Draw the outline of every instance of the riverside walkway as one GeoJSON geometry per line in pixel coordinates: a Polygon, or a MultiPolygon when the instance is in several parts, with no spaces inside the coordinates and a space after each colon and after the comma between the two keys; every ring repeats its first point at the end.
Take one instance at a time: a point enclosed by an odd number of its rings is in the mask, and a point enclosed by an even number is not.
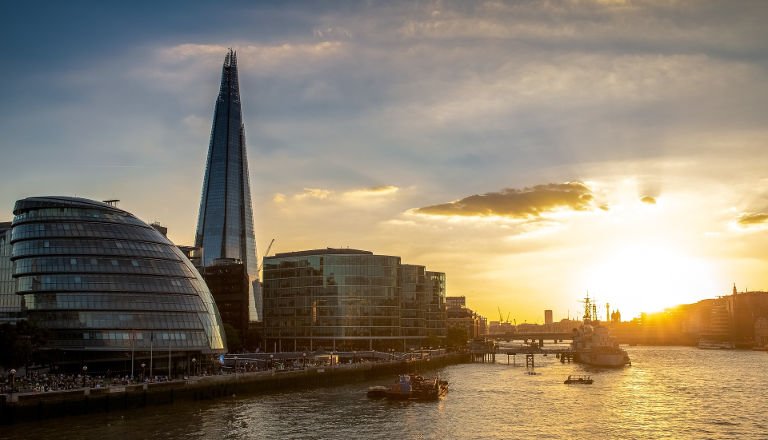
{"type": "Polygon", "coordinates": [[[145,407],[153,405],[171,404],[177,401],[204,400],[301,388],[322,387],[367,380],[382,376],[428,370],[469,361],[467,353],[450,353],[418,359],[390,353],[390,359],[374,362],[338,363],[300,368],[274,368],[257,371],[245,371],[237,359],[234,372],[207,376],[194,376],[181,380],[122,385],[112,385],[94,388],[87,387],[57,391],[16,393],[0,394],[0,424],[5,424],[90,413],[99,413],[145,407]]]}

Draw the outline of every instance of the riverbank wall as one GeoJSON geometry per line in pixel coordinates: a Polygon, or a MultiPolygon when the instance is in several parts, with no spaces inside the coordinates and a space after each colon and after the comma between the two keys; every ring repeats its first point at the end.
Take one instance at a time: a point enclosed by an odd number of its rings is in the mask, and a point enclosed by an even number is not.
{"type": "Polygon", "coordinates": [[[450,353],[425,359],[402,361],[371,362],[351,364],[341,364],[323,368],[316,367],[299,370],[281,371],[276,370],[197,377],[186,380],[99,388],[85,388],[62,391],[12,394],[0,395],[0,424],[9,424],[92,413],[101,413],[140,408],[155,405],[173,404],[178,401],[203,400],[297,389],[331,386],[348,383],[360,382],[381,377],[407,373],[419,373],[447,366],[471,361],[470,356],[464,353],[450,353]]]}

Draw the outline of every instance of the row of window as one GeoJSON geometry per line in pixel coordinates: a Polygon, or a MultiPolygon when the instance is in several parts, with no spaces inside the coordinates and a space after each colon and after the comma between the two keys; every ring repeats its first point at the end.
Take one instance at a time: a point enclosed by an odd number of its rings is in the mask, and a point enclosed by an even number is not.
{"type": "Polygon", "coordinates": [[[345,276],[349,275],[379,277],[397,278],[397,271],[396,267],[371,265],[363,266],[349,266],[327,265],[316,268],[271,268],[265,265],[264,274],[264,279],[299,278],[325,276],[345,276]]]}
{"type": "Polygon", "coordinates": [[[271,283],[270,285],[265,285],[263,290],[265,298],[292,297],[318,297],[319,299],[323,297],[329,297],[328,299],[335,297],[347,297],[372,298],[383,297],[395,299],[399,297],[400,290],[394,286],[386,287],[337,286],[321,287],[307,287],[277,288],[271,283]]]}
{"type": "Polygon", "coordinates": [[[344,318],[359,318],[394,317],[401,317],[400,310],[396,307],[380,307],[360,309],[351,309],[347,308],[343,309],[329,308],[313,308],[299,309],[287,307],[280,308],[268,306],[265,311],[265,318],[270,319],[274,317],[288,316],[305,317],[321,317],[326,316],[344,318]]]}
{"type": "Polygon", "coordinates": [[[335,337],[340,339],[346,337],[394,337],[401,336],[400,327],[312,327],[310,332],[305,328],[295,326],[293,322],[289,321],[282,321],[277,326],[265,327],[265,337],[297,337],[301,336],[310,337],[335,337]]]}
{"type": "Polygon", "coordinates": [[[145,257],[165,259],[179,259],[179,255],[175,251],[173,246],[149,242],[110,240],[76,239],[51,239],[49,240],[34,240],[18,242],[13,245],[12,258],[18,258],[33,255],[89,255],[145,257]]]}
{"type": "Polygon", "coordinates": [[[36,238],[63,237],[88,238],[108,238],[119,239],[142,240],[163,243],[162,236],[159,232],[152,228],[118,224],[98,223],[40,223],[36,224],[23,224],[12,228],[11,238],[12,242],[25,239],[36,238]]]}
{"type": "MultiPolygon", "coordinates": [[[[77,332],[58,332],[55,339],[50,341],[50,345],[57,348],[78,347],[109,347],[126,351],[138,349],[148,350],[152,348],[159,350],[170,348],[172,350],[184,349],[191,350],[208,350],[212,345],[205,333],[197,331],[177,332],[133,332],[99,331],[77,332]]],[[[214,341],[213,349],[219,349],[223,347],[216,346],[214,341]]]]}
{"type": "Polygon", "coordinates": [[[401,263],[400,257],[377,255],[341,255],[328,254],[320,256],[282,257],[269,257],[265,259],[265,270],[267,267],[276,268],[289,268],[308,267],[321,268],[324,266],[367,266],[388,267],[397,268],[401,263]]]}
{"type": "Polygon", "coordinates": [[[88,219],[117,223],[144,225],[141,221],[136,218],[129,215],[111,211],[92,209],[64,207],[58,208],[45,208],[26,211],[15,216],[12,223],[17,224],[24,222],[43,219],[52,221],[57,220],[88,219]]]}
{"type": "Polygon", "coordinates": [[[161,313],[142,312],[138,313],[124,312],[120,313],[112,312],[45,312],[36,315],[38,319],[42,318],[45,320],[39,325],[51,329],[81,329],[85,328],[104,329],[177,329],[198,330],[202,329],[201,321],[197,314],[188,314],[182,313],[172,314],[167,312],[161,313]]]}
{"type": "MultiPolygon", "coordinates": [[[[203,312],[207,309],[200,297],[191,295],[172,295],[132,294],[128,293],[120,294],[96,293],[86,294],[64,293],[56,293],[54,294],[45,294],[25,295],[26,305],[29,310],[43,311],[48,310],[106,310],[143,311],[186,312],[203,312]]],[[[12,295],[20,300],[22,296],[12,295]]]]}
{"type": "Polygon", "coordinates": [[[131,259],[83,257],[41,257],[16,260],[15,275],[50,273],[112,273],[141,274],[152,275],[162,275],[194,278],[195,274],[182,262],[165,260],[135,258],[131,259]]]}
{"type": "Polygon", "coordinates": [[[17,292],[73,291],[95,291],[120,292],[175,293],[196,295],[204,292],[208,289],[200,279],[180,278],[176,279],[134,275],[43,275],[41,276],[22,276],[17,279],[17,292]]]}
{"type": "Polygon", "coordinates": [[[389,277],[359,276],[337,276],[331,275],[325,278],[320,277],[302,278],[265,279],[265,287],[272,289],[291,288],[312,286],[316,287],[331,286],[388,286],[393,287],[397,286],[397,279],[389,277]]]}

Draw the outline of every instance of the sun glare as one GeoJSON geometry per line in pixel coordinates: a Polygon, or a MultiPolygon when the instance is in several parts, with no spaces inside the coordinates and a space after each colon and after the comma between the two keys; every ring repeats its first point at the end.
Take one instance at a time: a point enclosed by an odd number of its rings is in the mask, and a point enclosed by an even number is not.
{"type": "Polygon", "coordinates": [[[691,257],[672,248],[651,244],[633,244],[620,247],[607,254],[607,258],[596,262],[587,272],[585,281],[591,295],[597,299],[603,307],[606,302],[611,303],[611,309],[619,309],[622,314],[622,319],[627,320],[637,316],[643,312],[656,312],[675,305],[694,302],[720,291],[713,280],[712,266],[703,260],[691,257]]]}

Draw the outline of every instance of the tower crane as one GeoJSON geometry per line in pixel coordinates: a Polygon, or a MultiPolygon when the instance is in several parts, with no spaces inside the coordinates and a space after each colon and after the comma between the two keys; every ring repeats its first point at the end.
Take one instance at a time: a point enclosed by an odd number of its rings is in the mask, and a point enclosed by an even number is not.
{"type": "Polygon", "coordinates": [[[261,270],[263,266],[263,262],[264,258],[268,255],[275,241],[275,239],[273,238],[268,246],[266,251],[263,256],[262,259],[261,263],[258,265],[257,269],[257,273],[261,270]]]}

